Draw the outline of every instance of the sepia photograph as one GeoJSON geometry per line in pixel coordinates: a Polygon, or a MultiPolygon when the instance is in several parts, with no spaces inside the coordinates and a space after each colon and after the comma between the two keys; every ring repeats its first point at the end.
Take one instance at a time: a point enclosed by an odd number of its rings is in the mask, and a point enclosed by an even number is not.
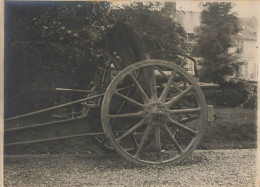
{"type": "Polygon", "coordinates": [[[2,113],[0,135],[2,142],[0,186],[34,187],[39,186],[61,187],[70,186],[231,186],[237,187],[260,186],[260,155],[257,145],[260,141],[257,125],[259,50],[259,15],[260,1],[73,1],[23,1],[3,0],[1,4],[2,28],[1,37],[2,81],[1,92],[2,113]]]}

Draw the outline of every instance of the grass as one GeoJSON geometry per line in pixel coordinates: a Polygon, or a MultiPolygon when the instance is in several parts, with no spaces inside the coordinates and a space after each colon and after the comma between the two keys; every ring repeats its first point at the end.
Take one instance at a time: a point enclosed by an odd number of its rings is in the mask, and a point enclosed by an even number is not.
{"type": "MultiPolygon", "coordinates": [[[[231,108],[216,108],[215,111],[217,118],[214,122],[208,123],[205,134],[198,149],[235,149],[256,148],[257,129],[256,120],[256,110],[251,109],[231,108]]],[[[83,154],[96,153],[101,152],[100,148],[93,144],[90,138],[86,137],[82,137],[78,138],[63,140],[58,140],[50,142],[39,143],[16,146],[10,146],[5,148],[5,154],[43,154],[50,153],[61,154],[65,153],[74,154],[83,154]]]]}
{"type": "Polygon", "coordinates": [[[217,117],[215,121],[208,124],[204,137],[198,149],[233,149],[252,148],[256,148],[257,132],[256,114],[256,110],[251,109],[233,108],[216,108],[215,111],[217,117]]]}

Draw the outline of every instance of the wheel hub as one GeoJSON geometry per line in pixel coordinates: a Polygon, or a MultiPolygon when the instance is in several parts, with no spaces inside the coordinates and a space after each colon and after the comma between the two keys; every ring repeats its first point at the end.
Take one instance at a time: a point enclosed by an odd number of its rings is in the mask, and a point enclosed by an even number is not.
{"type": "Polygon", "coordinates": [[[151,102],[153,103],[149,103],[145,108],[145,112],[146,114],[145,119],[148,124],[153,125],[164,125],[166,121],[168,114],[168,109],[163,103],[159,102],[151,102]]]}

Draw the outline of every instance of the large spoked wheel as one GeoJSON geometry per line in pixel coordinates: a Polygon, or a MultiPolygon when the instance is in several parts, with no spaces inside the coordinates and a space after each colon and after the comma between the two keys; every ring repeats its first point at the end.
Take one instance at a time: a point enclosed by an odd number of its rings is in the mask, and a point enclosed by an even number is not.
{"type": "Polygon", "coordinates": [[[102,123],[105,134],[109,140],[111,145],[123,158],[137,164],[150,165],[173,163],[181,161],[192,153],[199,143],[204,133],[207,116],[207,110],[204,96],[195,79],[191,76],[182,68],[170,62],[162,60],[152,59],[142,61],[131,65],[120,72],[113,80],[108,87],[103,100],[101,114],[102,123]],[[127,104],[117,113],[117,103],[123,101],[127,104]],[[124,88],[134,89],[134,91],[130,96],[128,89],[121,89],[124,88]],[[130,147],[135,147],[135,149],[127,149],[130,147]]]}

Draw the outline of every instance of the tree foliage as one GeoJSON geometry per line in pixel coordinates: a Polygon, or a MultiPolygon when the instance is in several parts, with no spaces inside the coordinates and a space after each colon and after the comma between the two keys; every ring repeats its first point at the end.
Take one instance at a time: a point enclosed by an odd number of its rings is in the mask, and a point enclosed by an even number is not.
{"type": "Polygon", "coordinates": [[[154,3],[150,2],[145,3],[141,2],[135,2],[129,5],[124,5],[120,8],[113,11],[116,17],[121,17],[122,20],[130,25],[138,34],[145,42],[147,47],[146,51],[158,50],[159,49],[176,50],[180,51],[184,49],[184,44],[185,32],[183,28],[179,23],[174,21],[169,17],[164,15],[164,8],[161,2],[154,3]]]}
{"type": "Polygon", "coordinates": [[[111,3],[105,2],[6,2],[5,5],[5,100],[5,110],[8,115],[13,115],[18,113],[22,113],[50,106],[54,104],[60,103],[60,95],[54,97],[52,92],[43,89],[59,87],[88,89],[91,81],[97,82],[99,78],[98,76],[104,67],[104,64],[110,60],[97,45],[100,40],[105,37],[106,33],[119,21],[124,21],[132,27],[147,44],[147,50],[162,49],[175,49],[180,48],[183,43],[184,31],[179,24],[164,16],[158,7],[162,5],[154,3],[147,4],[139,3],[135,3],[116,8],[111,6],[111,3]]]}
{"type": "Polygon", "coordinates": [[[104,62],[107,60],[100,50],[96,46],[97,41],[101,39],[106,32],[112,27],[115,22],[113,17],[110,16],[110,7],[109,3],[67,2],[6,2],[6,19],[5,30],[6,28],[5,45],[6,50],[5,57],[5,105],[6,112],[10,115],[31,111],[61,103],[62,94],[56,94],[50,89],[57,87],[88,89],[88,85],[98,71],[98,67],[102,67],[104,62]]]}
{"type": "Polygon", "coordinates": [[[22,77],[31,75],[27,73],[25,69],[29,69],[36,74],[33,81],[38,86],[47,87],[51,85],[63,87],[81,87],[86,88],[86,85],[95,72],[93,71],[86,73],[84,70],[93,68],[106,60],[99,49],[96,46],[96,42],[101,39],[104,34],[116,22],[109,15],[109,3],[93,3],[79,2],[75,3],[69,2],[50,2],[46,4],[36,3],[29,3],[21,3],[22,6],[13,5],[10,9],[10,16],[7,15],[7,48],[9,49],[7,55],[8,64],[11,63],[9,67],[17,69],[19,65],[25,72],[21,71],[21,77],[17,76],[7,76],[12,80],[8,80],[8,84],[12,84],[12,86],[22,86],[21,81],[31,85],[33,83],[29,81],[23,81],[22,77]],[[81,80],[78,79],[79,72],[82,75],[81,80]],[[38,83],[44,80],[44,86],[38,83]],[[17,52],[20,54],[13,55],[17,52]]]}
{"type": "Polygon", "coordinates": [[[232,4],[223,2],[208,2],[203,4],[204,9],[201,13],[201,26],[196,29],[197,44],[194,49],[194,54],[199,57],[201,57],[200,63],[201,69],[200,74],[200,78],[202,81],[218,83],[220,84],[224,82],[228,77],[238,73],[239,63],[237,54],[232,52],[232,47],[235,47],[235,38],[238,33],[240,29],[238,19],[232,11],[232,4]]]}

